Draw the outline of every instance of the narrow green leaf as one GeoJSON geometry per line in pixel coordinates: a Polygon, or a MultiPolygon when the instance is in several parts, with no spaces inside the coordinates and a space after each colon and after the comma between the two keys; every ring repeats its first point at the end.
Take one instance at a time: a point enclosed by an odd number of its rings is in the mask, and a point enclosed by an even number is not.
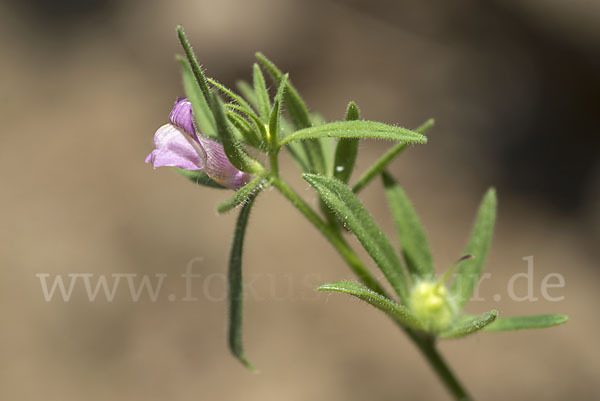
{"type": "Polygon", "coordinates": [[[177,56],[177,60],[181,63],[184,89],[186,96],[192,104],[193,113],[196,124],[203,136],[214,139],[218,137],[213,114],[198,84],[187,59],[181,56],[177,56]]]}
{"type": "Polygon", "coordinates": [[[285,74],[280,84],[276,95],[274,99],[274,103],[271,111],[270,109],[269,126],[269,133],[270,139],[271,149],[278,149],[279,139],[280,141],[281,111],[282,103],[286,85],[288,78],[288,74],[285,74]]]}
{"type": "MultiPolygon", "coordinates": [[[[335,156],[333,166],[333,176],[347,184],[354,168],[357,154],[358,151],[359,139],[355,138],[343,138],[338,141],[335,152],[335,156]]],[[[345,121],[354,121],[359,120],[359,109],[353,101],[348,104],[345,121]]]]}
{"type": "Polygon", "coordinates": [[[250,114],[257,118],[258,117],[248,102],[239,95],[229,89],[214,79],[208,77],[207,81],[218,89],[224,94],[238,104],[239,107],[243,109],[246,114],[250,114]]]}
{"type": "Polygon", "coordinates": [[[224,148],[226,154],[231,163],[237,168],[242,171],[250,173],[262,173],[263,169],[259,162],[254,159],[247,153],[242,144],[235,136],[225,113],[225,108],[222,102],[216,94],[214,94],[212,102],[214,105],[214,112],[218,133],[224,148]]]}
{"type": "Polygon", "coordinates": [[[228,277],[228,295],[229,307],[228,330],[228,341],[230,349],[234,356],[250,370],[256,371],[256,369],[247,359],[244,352],[242,335],[243,305],[242,255],[245,233],[254,197],[250,197],[241,210],[236,224],[233,242],[230,253],[228,277]]]}
{"type": "Polygon", "coordinates": [[[185,53],[190,65],[195,78],[204,96],[205,101],[209,105],[211,105],[211,93],[205,76],[199,64],[191,46],[184,32],[183,28],[180,24],[177,28],[177,32],[179,40],[185,53]]]}
{"type": "Polygon", "coordinates": [[[222,214],[228,212],[238,206],[247,203],[250,198],[255,196],[263,189],[264,175],[259,175],[253,179],[245,185],[237,190],[232,197],[225,201],[217,205],[217,213],[222,214]]]}
{"type": "Polygon", "coordinates": [[[546,328],[562,324],[567,322],[569,318],[565,315],[559,314],[546,314],[542,315],[538,315],[515,317],[498,318],[494,323],[486,327],[485,330],[491,332],[508,331],[528,329],[546,328]]]}
{"type": "Polygon", "coordinates": [[[262,142],[259,136],[256,131],[250,124],[250,123],[238,114],[232,111],[228,110],[226,114],[230,122],[235,126],[247,143],[256,148],[261,148],[262,142]]]}
{"type": "Polygon", "coordinates": [[[317,288],[318,291],[339,292],[348,294],[356,297],[366,302],[387,314],[391,318],[404,325],[419,330],[424,330],[421,324],[416,318],[407,308],[386,297],[371,290],[361,284],[350,281],[341,281],[343,282],[330,283],[322,285],[317,288]]]}
{"type": "MultiPolygon", "coordinates": [[[[298,92],[288,79],[285,91],[284,100],[286,105],[286,109],[292,123],[297,130],[313,126],[308,109],[298,92]]],[[[306,153],[310,167],[308,171],[326,174],[326,167],[321,142],[316,139],[311,139],[302,144],[306,153]]],[[[271,77],[278,87],[283,77],[283,73],[269,60],[261,53],[255,53],[259,62],[271,77]]]]}
{"type": "Polygon", "coordinates": [[[312,174],[303,174],[303,178],[313,186],[325,202],[337,215],[340,220],[352,231],[381,270],[398,295],[402,304],[406,305],[409,293],[405,275],[401,262],[389,241],[359,200],[344,183],[335,178],[312,174]]]}
{"type": "Polygon", "coordinates": [[[271,110],[270,99],[269,94],[267,90],[265,81],[261,70],[258,64],[254,63],[253,68],[253,82],[255,94],[257,101],[258,108],[260,116],[265,123],[269,122],[269,117],[271,110]]]}
{"type": "MultiPolygon", "coordinates": [[[[408,147],[408,143],[398,143],[391,148],[383,155],[370,167],[365,172],[357,181],[352,188],[354,193],[357,193],[361,190],[384,170],[395,157],[408,147]]],[[[418,128],[415,131],[421,134],[425,133],[434,124],[434,120],[430,119],[418,128]]]]}
{"type": "MultiPolygon", "coordinates": [[[[309,112],[304,102],[289,80],[286,87],[284,100],[287,106],[287,109],[293,124],[298,129],[306,128],[312,126],[309,112]]],[[[256,58],[269,74],[278,87],[279,86],[284,74],[269,60],[261,53],[256,53],[256,58]]]]}
{"type": "Polygon", "coordinates": [[[249,118],[255,128],[255,131],[258,132],[258,136],[260,136],[260,144],[259,148],[265,147],[267,140],[268,135],[267,134],[267,130],[264,124],[260,119],[260,118],[253,113],[249,113],[244,107],[234,104],[226,104],[225,107],[226,109],[236,111],[244,115],[249,118]]]}
{"type": "Polygon", "coordinates": [[[438,336],[442,338],[459,338],[473,334],[481,330],[493,322],[497,316],[497,310],[493,310],[478,316],[471,316],[461,319],[447,330],[438,336]]]}
{"type": "Polygon", "coordinates": [[[398,237],[401,245],[406,264],[414,282],[427,277],[433,278],[434,274],[434,270],[432,258],[427,239],[422,226],[412,204],[401,187],[388,173],[384,171],[382,177],[385,190],[398,233],[398,237]]]}
{"type": "Polygon", "coordinates": [[[288,136],[282,140],[281,145],[285,144],[292,141],[319,138],[375,138],[384,139],[408,143],[427,143],[426,137],[414,131],[399,127],[392,126],[377,122],[359,120],[357,121],[338,121],[299,130],[288,136]]]}
{"type": "Polygon", "coordinates": [[[223,186],[217,183],[210,178],[207,174],[200,170],[187,170],[179,168],[173,167],[177,172],[186,178],[197,184],[202,185],[208,187],[222,189],[228,189],[223,186]]]}
{"type": "Polygon", "coordinates": [[[464,253],[472,255],[474,258],[463,261],[458,267],[457,274],[453,282],[450,290],[457,304],[458,310],[461,310],[471,297],[473,291],[479,280],[480,274],[483,269],[492,238],[496,215],[497,200],[495,191],[492,187],[487,192],[482,201],[479,210],[471,236],[464,253]]]}
{"type": "Polygon", "coordinates": [[[241,94],[254,108],[254,109],[258,110],[258,102],[255,91],[251,85],[247,82],[243,80],[240,80],[235,83],[238,89],[241,94]]]}

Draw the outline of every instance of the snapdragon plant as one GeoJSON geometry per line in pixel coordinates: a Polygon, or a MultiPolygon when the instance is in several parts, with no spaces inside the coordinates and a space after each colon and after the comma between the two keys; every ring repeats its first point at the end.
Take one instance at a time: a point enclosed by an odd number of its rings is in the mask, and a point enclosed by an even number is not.
{"type": "Polygon", "coordinates": [[[358,107],[352,102],[348,105],[344,121],[326,122],[311,114],[287,75],[261,53],[256,54],[252,83],[241,82],[237,93],[204,74],[181,27],[176,29],[186,57],[178,57],[182,69],[185,97],[177,100],[169,116],[169,122],[158,129],[154,138],[155,148],[145,161],[155,167],[170,166],[194,182],[208,187],[234,190],[232,197],[216,206],[219,213],[240,209],[229,259],[229,345],[232,352],[246,367],[255,370],[245,355],[242,343],[242,255],[245,231],[254,199],[268,186],[274,187],[305,216],[336,250],[359,280],[322,284],[317,290],[349,294],[384,312],[413,341],[456,400],[472,399],[436,349],[438,340],[460,338],[482,331],[503,331],[549,327],[566,322],[567,316],[557,314],[517,317],[499,317],[495,309],[474,317],[462,312],[479,280],[490,244],[496,216],[496,192],[491,188],[482,200],[471,236],[461,258],[437,279],[426,236],[410,201],[400,185],[386,170],[390,162],[412,144],[425,144],[428,140],[423,134],[434,125],[432,119],[413,130],[360,119],[358,107]],[[383,185],[396,227],[401,249],[400,255],[358,198],[359,191],[378,179],[383,185]],[[302,172],[302,177],[314,188],[319,198],[319,209],[315,210],[280,176],[279,159],[282,150],[288,151],[302,172]],[[358,140],[366,138],[378,138],[391,141],[393,145],[351,185],[350,181],[358,151],[358,140]],[[394,292],[388,293],[364,264],[346,240],[346,235],[354,235],[383,274],[394,292]],[[273,97],[268,93],[265,72],[277,89],[273,97]],[[252,155],[265,154],[268,166],[252,155]]]}

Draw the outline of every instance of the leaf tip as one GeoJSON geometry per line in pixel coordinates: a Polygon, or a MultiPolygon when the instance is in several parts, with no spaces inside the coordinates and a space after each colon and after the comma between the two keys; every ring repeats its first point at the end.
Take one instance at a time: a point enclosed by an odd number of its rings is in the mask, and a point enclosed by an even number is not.
{"type": "Polygon", "coordinates": [[[238,354],[234,353],[235,358],[240,362],[251,372],[257,374],[261,372],[251,363],[248,360],[244,354],[238,354]]]}
{"type": "Polygon", "coordinates": [[[566,315],[562,314],[557,314],[556,317],[556,325],[560,325],[566,323],[569,319],[570,318],[566,315]]]}

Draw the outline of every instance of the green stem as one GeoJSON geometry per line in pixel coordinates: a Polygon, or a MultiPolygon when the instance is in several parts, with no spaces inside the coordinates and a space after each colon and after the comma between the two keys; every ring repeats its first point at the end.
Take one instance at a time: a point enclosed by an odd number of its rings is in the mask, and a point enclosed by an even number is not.
{"type": "Polygon", "coordinates": [[[271,151],[269,152],[270,166],[271,172],[274,177],[278,177],[279,176],[279,172],[278,153],[275,151],[271,151]]]}
{"type": "Polygon", "coordinates": [[[422,338],[419,334],[412,331],[405,330],[409,336],[415,343],[421,352],[427,360],[447,389],[452,395],[456,401],[471,401],[473,400],[458,380],[448,365],[438,351],[435,345],[435,340],[432,338],[422,338]]]}
{"type": "MultiPolygon", "coordinates": [[[[369,272],[357,255],[348,245],[339,232],[335,230],[329,225],[285,182],[277,176],[271,176],[271,183],[326,237],[362,282],[369,288],[385,296],[385,291],[377,281],[369,272]]],[[[457,401],[471,401],[472,399],[460,383],[435,346],[435,340],[402,326],[400,326],[416,345],[427,360],[447,389],[457,401]]]]}

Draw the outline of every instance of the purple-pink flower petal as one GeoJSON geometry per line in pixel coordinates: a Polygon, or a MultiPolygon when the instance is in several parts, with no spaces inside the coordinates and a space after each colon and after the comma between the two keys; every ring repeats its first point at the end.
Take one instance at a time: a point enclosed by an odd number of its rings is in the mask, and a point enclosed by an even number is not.
{"type": "Polygon", "coordinates": [[[237,190],[251,180],[251,175],[241,171],[231,164],[225,153],[223,146],[217,142],[199,135],[198,138],[200,144],[206,153],[206,163],[203,169],[208,176],[216,182],[231,189],[237,190]]]}
{"type": "Polygon", "coordinates": [[[172,124],[184,130],[188,134],[196,139],[196,132],[194,127],[192,106],[190,102],[185,98],[181,98],[176,101],[174,106],[169,116],[169,119],[172,124]]]}
{"type": "Polygon", "coordinates": [[[177,167],[188,170],[202,170],[214,181],[228,188],[237,190],[251,180],[251,175],[238,170],[228,159],[222,145],[215,141],[204,137],[196,131],[193,119],[193,113],[191,103],[185,98],[180,98],[176,102],[169,116],[170,123],[159,128],[155,134],[154,140],[155,148],[146,159],[146,163],[151,163],[155,168],[165,166],[177,167]]]}
{"type": "Polygon", "coordinates": [[[165,124],[156,131],[154,138],[155,149],[150,153],[146,159],[146,163],[152,163],[154,168],[165,166],[177,167],[189,170],[200,170],[204,169],[207,159],[205,151],[197,141],[181,129],[171,124],[165,124]]]}

